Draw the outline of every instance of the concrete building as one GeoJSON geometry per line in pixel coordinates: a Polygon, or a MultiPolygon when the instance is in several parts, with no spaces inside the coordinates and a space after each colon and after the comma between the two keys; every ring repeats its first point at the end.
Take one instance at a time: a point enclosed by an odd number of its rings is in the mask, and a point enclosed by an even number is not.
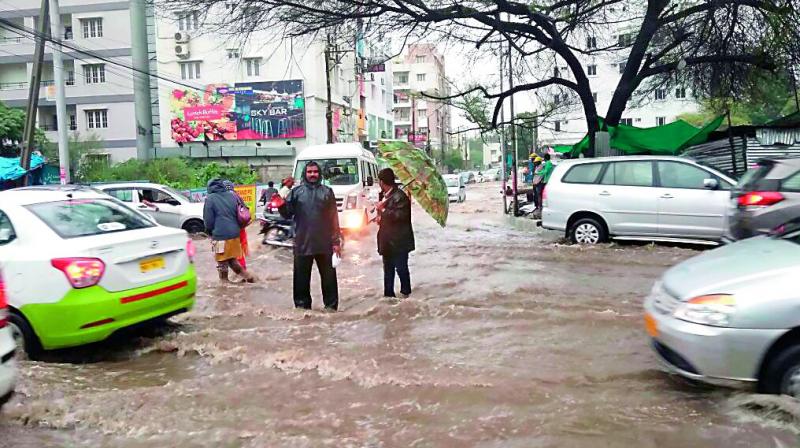
{"type": "MultiPolygon", "coordinates": [[[[325,64],[326,42],[322,40],[276,40],[274,36],[256,33],[243,45],[206,30],[196,10],[176,13],[162,13],[155,18],[155,41],[158,75],[178,82],[159,80],[157,91],[158,107],[153,116],[160,129],[154,131],[157,157],[176,155],[243,162],[260,169],[263,177],[273,179],[290,173],[294,157],[307,146],[327,143],[327,97],[325,64]],[[220,138],[204,139],[202,135],[185,138],[173,132],[176,118],[187,123],[191,107],[215,104],[222,104],[234,124],[219,131],[220,138]],[[234,95],[220,95],[221,89],[234,89],[234,95]]],[[[357,46],[358,65],[354,56],[352,36],[340,36],[332,50],[331,98],[334,142],[375,141],[383,135],[391,135],[393,124],[391,109],[392,89],[391,64],[386,64],[380,72],[380,52],[361,41],[357,46]]]]}
{"type": "Polygon", "coordinates": [[[420,149],[429,147],[435,155],[440,149],[450,147],[451,117],[450,106],[440,102],[425,99],[420,93],[444,96],[449,95],[450,91],[449,85],[445,77],[445,60],[434,44],[411,44],[403,54],[394,60],[393,68],[394,74],[394,104],[395,138],[413,141],[420,149]]]}
{"type": "MultiPolygon", "coordinates": [[[[658,126],[675,121],[681,114],[695,112],[699,109],[689,88],[678,86],[668,90],[664,89],[638,93],[629,102],[621,123],[643,128],[658,126]]],[[[586,135],[587,127],[583,110],[576,96],[565,95],[566,91],[552,89],[544,96],[550,103],[568,104],[542,123],[539,130],[539,145],[568,144],[576,143],[586,135]]],[[[602,116],[606,113],[621,75],[627,55],[627,50],[616,50],[590,56],[581,56],[585,71],[590,80],[598,112],[602,116]]],[[[575,45],[587,49],[606,48],[618,45],[628,44],[635,36],[637,28],[632,26],[633,22],[623,22],[624,25],[609,27],[607,32],[583,36],[575,45]]],[[[556,75],[574,80],[565,62],[559,59],[552,66],[541,69],[546,70],[548,76],[556,75]]],[[[545,109],[540,105],[539,110],[545,109]]]]}
{"type": "MultiPolygon", "coordinates": [[[[65,44],[80,50],[87,50],[102,59],[94,58],[68,48],[64,48],[67,114],[70,136],[83,140],[91,138],[101,142],[97,157],[107,157],[111,162],[124,160],[136,156],[136,132],[134,119],[133,84],[130,70],[116,66],[111,61],[131,67],[131,52],[129,2],[109,0],[61,0],[60,5],[62,28],[59,33],[65,44]]],[[[27,103],[35,44],[30,34],[20,34],[8,29],[0,28],[0,101],[10,107],[24,108],[27,103]]],[[[51,49],[47,47],[42,72],[39,105],[37,117],[39,127],[43,129],[51,142],[57,142],[54,79],[51,49]]],[[[0,17],[29,30],[36,30],[40,2],[36,0],[10,0],[0,2],[0,17]]]]}

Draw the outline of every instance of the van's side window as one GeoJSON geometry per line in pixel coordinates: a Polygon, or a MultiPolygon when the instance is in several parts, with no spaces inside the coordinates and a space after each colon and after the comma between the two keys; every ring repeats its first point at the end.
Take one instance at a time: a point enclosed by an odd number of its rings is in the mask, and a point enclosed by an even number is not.
{"type": "Polygon", "coordinates": [[[582,164],[572,167],[563,177],[562,182],[566,183],[589,184],[596,183],[603,166],[601,163],[591,163],[587,164],[582,164]]]}
{"type": "Polygon", "coordinates": [[[630,186],[636,186],[649,187],[653,186],[653,165],[651,161],[627,161],[625,162],[614,162],[609,165],[601,181],[605,185],[630,186]]]}

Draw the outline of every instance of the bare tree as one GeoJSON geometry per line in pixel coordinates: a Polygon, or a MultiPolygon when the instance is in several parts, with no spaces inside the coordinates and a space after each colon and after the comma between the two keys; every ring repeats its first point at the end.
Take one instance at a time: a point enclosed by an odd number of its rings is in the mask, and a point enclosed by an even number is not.
{"type": "Polygon", "coordinates": [[[488,55],[501,44],[510,48],[516,64],[515,77],[519,81],[513,88],[499,89],[479,85],[458,93],[454,97],[477,92],[495,103],[490,123],[497,125],[500,110],[505,100],[518,93],[559,88],[571,92],[583,109],[589,131],[590,147],[594,147],[594,133],[602,129],[584,62],[587,57],[603,55],[619,58],[624,67],[602,126],[617,126],[631,98],[661,86],[687,85],[701,95],[725,94],[732,97],[750,87],[759,73],[784,71],[797,60],[800,37],[800,0],[532,0],[527,3],[505,0],[172,0],[164,5],[170,10],[230,11],[224,14],[206,14],[206,22],[217,32],[241,38],[257,31],[266,31],[290,37],[318,35],[336,30],[340,33],[358,32],[371,39],[381,39],[393,35],[471,45],[477,54],[488,55]],[[629,30],[610,40],[599,41],[594,37],[608,34],[609,29],[629,30]]]}

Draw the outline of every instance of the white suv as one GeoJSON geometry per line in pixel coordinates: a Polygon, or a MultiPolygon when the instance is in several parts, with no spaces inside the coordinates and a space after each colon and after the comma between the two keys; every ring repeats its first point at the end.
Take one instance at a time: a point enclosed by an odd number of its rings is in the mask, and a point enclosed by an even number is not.
{"type": "Polygon", "coordinates": [[[16,362],[14,358],[15,352],[15,343],[7,320],[8,316],[6,306],[5,288],[1,271],[0,274],[0,409],[12,397],[16,380],[16,362]]]}
{"type": "Polygon", "coordinates": [[[719,242],[726,226],[726,214],[730,201],[730,190],[735,181],[721,173],[685,158],[662,156],[626,156],[617,157],[568,160],[558,164],[545,188],[542,219],[542,228],[563,231],[574,243],[595,244],[614,238],[625,239],[706,242],[719,242]]]}
{"type": "Polygon", "coordinates": [[[126,203],[137,210],[153,217],[155,221],[164,226],[183,229],[190,233],[198,233],[206,231],[203,220],[203,208],[204,204],[186,196],[179,191],[164,185],[140,182],[131,182],[127,183],[100,184],[93,186],[101,191],[126,203]]]}

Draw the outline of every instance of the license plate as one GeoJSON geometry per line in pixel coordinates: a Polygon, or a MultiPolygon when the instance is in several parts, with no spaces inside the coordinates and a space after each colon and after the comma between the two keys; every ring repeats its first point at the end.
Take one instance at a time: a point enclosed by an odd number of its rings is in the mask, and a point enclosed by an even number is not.
{"type": "Polygon", "coordinates": [[[156,258],[149,259],[140,262],[140,269],[142,273],[146,273],[152,271],[160,269],[165,269],[166,265],[163,257],[158,257],[156,258]]]}
{"type": "Polygon", "coordinates": [[[645,327],[647,332],[650,336],[654,338],[658,337],[658,325],[656,320],[649,314],[645,314],[644,318],[645,322],[645,327]]]}

